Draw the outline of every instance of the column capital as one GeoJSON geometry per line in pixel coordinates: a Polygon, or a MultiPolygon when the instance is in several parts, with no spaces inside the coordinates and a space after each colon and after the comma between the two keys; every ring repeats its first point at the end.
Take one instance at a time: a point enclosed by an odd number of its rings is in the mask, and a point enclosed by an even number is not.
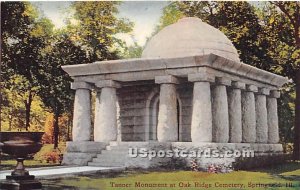
{"type": "Polygon", "coordinates": [[[214,82],[218,85],[222,85],[229,86],[231,85],[231,80],[228,79],[223,77],[216,77],[216,81],[214,82]]]}
{"type": "Polygon", "coordinates": [[[270,97],[275,98],[279,98],[281,94],[280,93],[278,90],[271,90],[270,93],[270,97]]]}
{"type": "Polygon", "coordinates": [[[155,83],[160,84],[179,84],[179,82],[177,78],[171,75],[167,75],[165,76],[156,76],[155,79],[155,83]]]}
{"type": "Polygon", "coordinates": [[[258,87],[251,84],[246,84],[246,89],[244,90],[254,92],[258,92],[258,87]]]}
{"type": "Polygon", "coordinates": [[[71,89],[75,90],[78,89],[87,89],[91,90],[92,89],[92,85],[86,82],[82,81],[74,81],[76,82],[72,82],[71,85],[71,89]]]}
{"type": "Polygon", "coordinates": [[[194,73],[192,74],[188,74],[188,81],[193,82],[215,82],[215,76],[205,73],[194,73]]]}
{"type": "Polygon", "coordinates": [[[119,88],[121,87],[120,83],[117,82],[112,80],[103,80],[96,82],[95,85],[97,88],[102,88],[106,87],[113,88],[119,88]]]}
{"type": "Polygon", "coordinates": [[[237,81],[232,81],[231,86],[232,88],[241,89],[245,89],[246,87],[245,83],[244,83],[237,81]]]}
{"type": "Polygon", "coordinates": [[[263,95],[269,95],[270,94],[270,90],[266,88],[259,88],[258,90],[258,94],[263,95]]]}

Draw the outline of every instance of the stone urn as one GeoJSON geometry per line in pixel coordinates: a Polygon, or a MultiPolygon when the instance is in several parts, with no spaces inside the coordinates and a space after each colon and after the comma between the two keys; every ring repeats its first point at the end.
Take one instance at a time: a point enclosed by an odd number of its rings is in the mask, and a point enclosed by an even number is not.
{"type": "Polygon", "coordinates": [[[9,176],[6,176],[6,181],[2,182],[0,188],[3,189],[41,189],[41,183],[35,180],[35,176],[29,174],[29,172],[25,169],[23,161],[25,160],[28,155],[32,155],[39,151],[42,146],[41,139],[44,133],[45,132],[0,132],[0,138],[2,143],[2,152],[8,154],[12,156],[17,160],[17,164],[15,168],[9,176]]]}

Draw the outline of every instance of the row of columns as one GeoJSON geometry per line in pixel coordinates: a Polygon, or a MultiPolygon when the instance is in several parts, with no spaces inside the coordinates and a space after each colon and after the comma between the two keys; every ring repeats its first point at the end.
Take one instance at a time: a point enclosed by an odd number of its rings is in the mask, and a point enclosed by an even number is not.
{"type": "MultiPolygon", "coordinates": [[[[253,85],[249,85],[236,81],[231,81],[225,78],[216,77],[204,73],[188,74],[188,80],[194,83],[193,96],[193,104],[191,128],[191,136],[192,142],[198,142],[239,143],[243,142],[248,143],[278,143],[279,139],[278,129],[277,100],[280,94],[276,91],[270,91],[264,87],[259,89],[253,85]],[[211,92],[211,83],[215,84],[214,85],[211,92]]],[[[94,141],[99,142],[107,142],[117,140],[117,100],[116,89],[120,87],[120,84],[111,80],[102,80],[95,84],[97,93],[96,100],[94,127],[94,141]]],[[[178,140],[178,129],[176,86],[179,82],[177,78],[169,75],[155,77],[155,83],[160,84],[160,96],[157,131],[157,138],[159,142],[173,142],[178,140]]],[[[91,85],[85,82],[75,82],[70,86],[76,90],[74,106],[73,127],[73,141],[89,141],[91,133],[91,118],[90,114],[91,106],[91,99],[90,95],[91,85]]]]}
{"type": "MultiPolygon", "coordinates": [[[[106,142],[113,141],[117,140],[117,101],[116,88],[120,88],[120,84],[114,81],[110,80],[105,80],[95,83],[97,93],[96,98],[95,110],[94,131],[94,142],[106,142]]],[[[90,91],[92,88],[92,86],[85,82],[75,82],[70,85],[72,89],[76,90],[75,94],[74,105],[73,124],[73,128],[72,133],[73,141],[91,141],[91,102],[90,91]]]]}
{"type": "Polygon", "coordinates": [[[192,142],[243,143],[278,143],[279,141],[277,105],[277,99],[281,94],[277,91],[271,90],[264,88],[257,88],[256,86],[246,84],[236,81],[231,81],[225,78],[213,77],[203,73],[196,73],[188,76],[189,81],[194,82],[193,107],[193,111],[191,129],[191,134],[192,142]],[[211,93],[211,83],[214,83],[211,93]]]}

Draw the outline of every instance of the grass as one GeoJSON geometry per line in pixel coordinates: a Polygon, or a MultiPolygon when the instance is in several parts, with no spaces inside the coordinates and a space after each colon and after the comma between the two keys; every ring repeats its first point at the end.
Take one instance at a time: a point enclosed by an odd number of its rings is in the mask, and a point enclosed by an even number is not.
{"type": "Polygon", "coordinates": [[[195,183],[204,184],[209,188],[206,189],[239,189],[241,188],[227,187],[231,184],[239,184],[243,187],[240,189],[288,189],[290,190],[295,189],[300,189],[300,162],[290,162],[285,164],[280,165],[269,168],[250,171],[239,171],[223,174],[214,174],[202,172],[182,171],[128,171],[117,174],[111,173],[107,175],[102,174],[98,174],[87,176],[80,176],[71,178],[67,178],[55,180],[44,180],[43,182],[47,187],[47,189],[78,189],[82,190],[93,189],[126,189],[130,190],[133,189],[137,190],[162,189],[170,189],[174,190],[179,189],[205,189],[205,187],[195,187],[195,183]],[[153,188],[147,187],[135,187],[136,183],[145,184],[167,184],[167,187],[158,188],[158,187],[153,188]],[[267,187],[267,188],[255,186],[256,184],[278,185],[275,187],[267,187]],[[111,183],[120,184],[128,184],[128,187],[113,187],[111,183]],[[191,187],[179,187],[182,184],[191,184],[191,187]],[[286,183],[292,183],[293,187],[286,187],[286,183]],[[172,183],[176,187],[169,187],[172,183]],[[278,187],[279,184],[282,187],[278,187]]]}
{"type": "MultiPolygon", "coordinates": [[[[249,189],[257,190],[264,189],[277,189],[300,190],[300,162],[287,162],[287,163],[271,167],[247,171],[236,171],[224,174],[214,174],[202,172],[182,171],[174,171],[162,170],[158,171],[140,170],[134,170],[118,173],[98,174],[57,179],[50,179],[42,180],[43,186],[48,190],[57,190],[61,189],[72,190],[78,189],[83,190],[102,189],[120,189],[149,190],[170,189],[174,190],[179,189],[186,189],[190,190],[197,189],[249,189]],[[166,187],[148,187],[136,186],[137,183],[144,184],[166,184],[166,187]],[[281,185],[281,187],[258,187],[254,184],[281,185]],[[120,187],[112,186],[112,183],[117,184],[127,184],[127,187],[120,187]],[[238,184],[241,188],[228,187],[231,184],[238,184]],[[191,187],[179,187],[184,184],[191,184],[191,187]],[[286,183],[292,183],[294,187],[286,187],[286,183]],[[195,182],[199,182],[199,186],[195,187],[195,182]],[[173,183],[175,187],[170,187],[173,183]],[[203,187],[198,187],[202,185],[203,187]]],[[[26,160],[25,163],[26,167],[36,167],[55,166],[55,163],[46,163],[43,159],[43,155],[44,153],[53,151],[53,145],[44,145],[40,152],[35,155],[33,160],[26,160]]],[[[12,169],[15,167],[16,161],[6,156],[1,162],[0,170],[12,169]]],[[[64,150],[64,145],[60,145],[60,149],[64,150]]]]}
{"type": "MultiPolygon", "coordinates": [[[[45,163],[35,160],[25,160],[24,163],[26,168],[31,168],[46,167],[53,166],[57,166],[60,164],[52,163],[45,163]]],[[[16,160],[11,159],[9,160],[5,160],[1,161],[0,167],[0,171],[3,170],[11,170],[15,168],[17,162],[16,161],[16,160]]]]}

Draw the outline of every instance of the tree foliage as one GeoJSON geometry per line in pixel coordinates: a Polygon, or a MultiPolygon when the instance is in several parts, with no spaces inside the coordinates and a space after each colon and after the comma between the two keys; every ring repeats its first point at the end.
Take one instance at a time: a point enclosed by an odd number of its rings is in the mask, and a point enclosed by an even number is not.
{"type": "Polygon", "coordinates": [[[83,47],[85,47],[88,53],[89,62],[114,59],[118,58],[118,50],[114,47],[123,42],[118,39],[113,35],[120,33],[126,33],[132,31],[133,24],[126,19],[119,18],[115,17],[118,12],[117,6],[121,3],[117,2],[107,1],[99,1],[97,2],[74,2],[72,6],[75,11],[74,17],[78,22],[78,24],[75,28],[74,34],[74,38],[80,42],[83,47]]]}
{"type": "Polygon", "coordinates": [[[237,49],[240,56],[241,61],[248,64],[253,65],[266,70],[270,70],[274,62],[267,52],[270,44],[263,38],[264,32],[263,28],[260,24],[260,20],[254,7],[247,2],[215,2],[195,1],[191,2],[187,1],[188,2],[174,2],[164,9],[164,13],[157,28],[161,28],[176,21],[184,16],[193,17],[197,17],[211,25],[221,30],[232,42],[237,49]]]}
{"type": "Polygon", "coordinates": [[[135,42],[134,44],[128,47],[125,47],[125,50],[123,54],[122,53],[122,58],[128,59],[131,58],[140,58],[142,54],[143,48],[143,47],[139,45],[135,42]]]}
{"type": "MultiPolygon", "coordinates": [[[[59,118],[59,124],[60,128],[59,135],[59,140],[64,142],[70,140],[69,138],[70,134],[71,117],[69,114],[63,113],[59,118]]],[[[43,143],[50,144],[54,144],[55,140],[54,135],[54,131],[55,121],[54,116],[52,113],[48,113],[46,119],[44,129],[45,133],[43,136],[43,143]]]]}
{"type": "Polygon", "coordinates": [[[24,130],[25,122],[30,122],[30,130],[42,130],[41,126],[44,120],[44,117],[42,111],[43,111],[43,107],[39,97],[33,93],[28,91],[29,83],[27,79],[21,75],[14,74],[16,75],[10,76],[10,80],[5,82],[11,84],[2,89],[2,93],[5,98],[5,102],[3,105],[2,113],[3,117],[2,121],[4,130],[24,130]],[[31,120],[27,121],[27,117],[28,115],[27,110],[29,109],[25,106],[28,105],[28,100],[31,100],[30,107],[30,112],[31,120]]]}
{"type": "Polygon", "coordinates": [[[119,2],[74,2],[72,5],[76,22],[69,22],[66,28],[59,30],[54,30],[53,25],[50,20],[46,18],[29,2],[1,2],[1,27],[2,31],[1,36],[1,45],[2,49],[1,54],[2,61],[1,72],[0,116],[4,117],[0,122],[5,124],[6,129],[18,129],[24,125],[26,129],[37,130],[44,125],[46,114],[53,113],[53,123],[52,132],[53,142],[57,148],[60,133],[60,139],[67,140],[70,129],[70,120],[73,102],[73,92],[70,88],[71,78],[62,70],[61,65],[81,64],[98,60],[115,59],[118,57],[119,47],[124,47],[124,43],[113,35],[122,32],[128,32],[132,30],[133,24],[127,20],[117,17],[119,2]],[[67,133],[63,126],[67,126],[67,133]]]}
{"type": "Polygon", "coordinates": [[[282,67],[283,72],[287,74],[291,78],[292,78],[295,83],[296,98],[295,99],[295,108],[294,139],[294,160],[300,160],[300,2],[271,2],[276,8],[280,9],[281,13],[280,15],[285,18],[288,24],[289,28],[288,30],[290,38],[286,40],[286,45],[281,48],[284,53],[285,57],[284,62],[282,67]]]}
{"type": "MultiPolygon", "coordinates": [[[[1,44],[3,48],[1,53],[2,63],[1,75],[3,78],[1,85],[3,88],[7,88],[13,85],[14,77],[19,75],[26,78],[26,85],[21,84],[23,94],[23,98],[27,99],[23,101],[25,108],[25,122],[23,125],[26,130],[28,130],[30,126],[31,110],[32,102],[35,95],[39,89],[39,82],[36,77],[41,57],[41,52],[47,42],[47,37],[53,26],[48,19],[38,17],[38,11],[30,3],[24,2],[1,2],[1,17],[2,21],[1,24],[2,30],[1,37],[2,39],[1,44]]],[[[2,106],[1,102],[0,106],[2,106]]]]}
{"type": "Polygon", "coordinates": [[[64,113],[68,113],[72,111],[73,99],[74,92],[70,88],[70,84],[73,80],[62,70],[61,66],[65,65],[80,64],[87,62],[86,53],[78,46],[73,43],[67,35],[63,34],[58,34],[57,36],[53,37],[53,41],[45,51],[43,56],[43,60],[41,69],[39,70],[40,88],[39,94],[45,105],[54,115],[54,143],[55,149],[58,145],[59,127],[59,117],[64,113]]]}

